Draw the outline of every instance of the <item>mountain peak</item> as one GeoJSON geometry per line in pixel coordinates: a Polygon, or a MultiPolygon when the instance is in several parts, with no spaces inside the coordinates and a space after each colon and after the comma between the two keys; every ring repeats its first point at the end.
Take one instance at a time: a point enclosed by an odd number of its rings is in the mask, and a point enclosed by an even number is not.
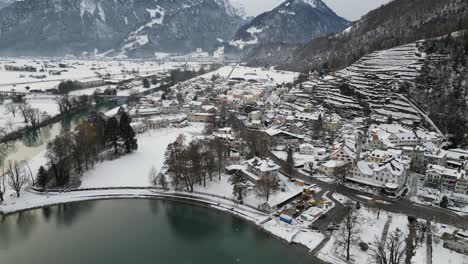
{"type": "Polygon", "coordinates": [[[301,4],[305,4],[309,5],[314,8],[319,9],[328,9],[328,7],[323,1],[319,0],[290,0],[286,2],[286,5],[288,5],[288,3],[301,4]]]}
{"type": "Polygon", "coordinates": [[[329,34],[341,31],[349,26],[349,21],[339,16],[324,3],[320,0],[287,0],[272,10],[259,15],[246,25],[239,29],[233,41],[230,42],[230,45],[240,49],[246,46],[268,43],[287,43],[291,44],[300,43],[305,43],[315,38],[329,34]]]}

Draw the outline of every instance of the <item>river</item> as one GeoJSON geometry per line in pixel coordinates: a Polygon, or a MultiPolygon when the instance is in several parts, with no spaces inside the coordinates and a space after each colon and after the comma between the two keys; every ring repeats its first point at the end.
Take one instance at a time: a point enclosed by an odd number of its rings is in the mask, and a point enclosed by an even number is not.
{"type": "Polygon", "coordinates": [[[308,254],[304,248],[287,244],[259,230],[252,224],[226,214],[204,207],[172,201],[150,200],[104,200],[73,203],[29,211],[0,218],[0,264],[75,264],[165,263],[188,264],[201,263],[212,264],[229,263],[276,264],[323,263],[308,254]]]}
{"type": "Polygon", "coordinates": [[[46,149],[47,144],[63,131],[72,129],[82,120],[88,117],[93,110],[105,112],[119,105],[108,103],[110,104],[101,105],[96,108],[92,107],[89,110],[80,112],[71,116],[66,117],[60,121],[33,131],[30,131],[24,134],[22,138],[9,142],[7,154],[4,158],[5,161],[12,160],[22,161],[23,160],[28,160],[46,149]]]}

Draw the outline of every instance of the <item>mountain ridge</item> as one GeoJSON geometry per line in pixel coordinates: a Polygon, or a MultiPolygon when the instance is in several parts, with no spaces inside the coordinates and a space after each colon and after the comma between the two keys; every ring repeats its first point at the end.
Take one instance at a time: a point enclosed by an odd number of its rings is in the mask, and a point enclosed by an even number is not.
{"type": "Polygon", "coordinates": [[[249,23],[243,26],[237,31],[235,37],[229,44],[242,50],[244,46],[269,43],[286,43],[290,44],[299,43],[306,43],[312,39],[332,33],[340,31],[349,26],[350,22],[339,16],[324,3],[320,0],[287,0],[282,3],[270,11],[262,13],[256,17],[249,23]]]}
{"type": "Polygon", "coordinates": [[[218,39],[231,39],[238,27],[246,22],[237,13],[237,9],[231,6],[228,0],[172,0],[146,1],[118,0],[113,1],[97,0],[64,0],[44,1],[26,0],[13,3],[0,11],[0,55],[54,55],[77,54],[84,52],[104,52],[113,51],[113,55],[147,56],[157,52],[188,52],[198,48],[206,50],[214,50],[218,44],[218,39]]]}
{"type": "Polygon", "coordinates": [[[276,66],[280,69],[300,71],[319,70],[324,68],[335,69],[346,67],[366,54],[377,50],[386,49],[418,40],[441,36],[459,30],[468,28],[468,2],[461,0],[448,0],[444,1],[432,0],[394,0],[370,12],[357,21],[353,22],[352,26],[341,32],[330,36],[320,37],[302,45],[259,45],[245,56],[248,65],[265,66],[276,66]],[[277,57],[274,50],[282,49],[284,53],[277,57]]]}

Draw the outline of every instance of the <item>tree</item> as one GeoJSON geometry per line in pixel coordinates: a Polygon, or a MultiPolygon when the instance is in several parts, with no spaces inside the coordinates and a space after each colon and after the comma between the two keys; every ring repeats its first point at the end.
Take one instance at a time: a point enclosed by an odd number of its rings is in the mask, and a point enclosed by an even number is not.
{"type": "Polygon", "coordinates": [[[242,203],[243,199],[246,195],[248,186],[247,185],[247,180],[245,176],[240,173],[236,173],[231,176],[229,180],[232,185],[233,189],[233,194],[236,198],[236,199],[242,203]]]}
{"type": "Polygon", "coordinates": [[[28,123],[28,113],[31,108],[31,106],[27,103],[20,103],[22,104],[18,104],[18,109],[21,113],[24,119],[24,123],[28,123]]]}
{"type": "Polygon", "coordinates": [[[267,203],[269,199],[272,194],[277,190],[279,186],[276,177],[272,176],[262,176],[256,183],[255,188],[259,196],[264,197],[266,200],[267,203]]]}
{"type": "Polygon", "coordinates": [[[10,188],[14,190],[16,194],[16,197],[20,197],[20,193],[22,189],[28,182],[29,177],[28,176],[26,171],[23,166],[19,162],[13,161],[9,161],[8,164],[8,173],[7,171],[8,179],[8,184],[10,188]]]}
{"type": "Polygon", "coordinates": [[[4,166],[2,166],[2,175],[0,177],[0,203],[4,201],[4,195],[6,191],[5,178],[6,180],[7,176],[5,176],[4,170],[4,166]]]}
{"type": "Polygon", "coordinates": [[[11,103],[10,103],[6,105],[6,109],[7,113],[10,113],[14,116],[12,117],[16,117],[16,113],[18,109],[18,108],[17,104],[11,103]]]}
{"type": "Polygon", "coordinates": [[[42,191],[45,191],[47,183],[48,183],[48,174],[46,170],[43,166],[41,166],[38,171],[37,176],[37,185],[41,187],[42,187],[42,191]]]}
{"type": "Polygon", "coordinates": [[[379,219],[382,208],[384,204],[384,198],[380,195],[376,195],[367,203],[371,206],[376,209],[377,213],[377,219],[379,219]]]}
{"type": "Polygon", "coordinates": [[[138,100],[138,91],[136,89],[132,89],[129,91],[128,102],[129,104],[133,104],[138,102],[139,98],[138,100]]]}
{"type": "Polygon", "coordinates": [[[119,141],[120,134],[119,123],[116,117],[110,117],[106,124],[105,134],[106,142],[111,144],[114,149],[114,153],[116,154],[118,153],[119,141]]]}
{"type": "Polygon", "coordinates": [[[158,178],[158,183],[163,189],[167,189],[168,185],[168,183],[166,177],[164,173],[159,173],[158,177],[157,180],[158,178]]]}
{"type": "Polygon", "coordinates": [[[47,149],[46,156],[50,165],[51,170],[55,177],[55,182],[57,186],[63,186],[68,184],[70,178],[71,170],[73,162],[73,154],[74,142],[71,133],[64,133],[59,135],[52,141],[47,144],[47,149]]]}
{"type": "Polygon", "coordinates": [[[165,155],[165,165],[167,168],[167,170],[172,178],[172,182],[176,189],[178,188],[180,181],[181,173],[181,169],[179,165],[180,163],[180,159],[178,158],[181,153],[181,145],[177,140],[175,143],[169,144],[166,150],[165,155]]]}
{"type": "Polygon", "coordinates": [[[41,120],[40,121],[41,115],[41,113],[39,109],[35,108],[30,108],[26,110],[27,121],[28,119],[30,123],[33,128],[37,126],[41,120]]]}
{"type": "Polygon", "coordinates": [[[150,84],[149,80],[146,78],[145,77],[142,81],[142,84],[144,88],[150,88],[151,85],[150,84]]]}
{"type": "Polygon", "coordinates": [[[150,170],[149,175],[148,175],[150,183],[152,186],[156,186],[158,183],[158,174],[157,170],[153,165],[150,170]]]}
{"type": "Polygon", "coordinates": [[[130,153],[138,149],[138,146],[136,136],[134,131],[130,124],[131,124],[131,120],[127,113],[123,112],[121,115],[120,120],[120,135],[122,138],[125,149],[127,153],[130,153]]]}
{"type": "Polygon", "coordinates": [[[376,264],[399,264],[403,262],[404,253],[405,251],[405,247],[404,238],[402,232],[398,230],[396,230],[389,235],[385,241],[378,239],[374,242],[371,249],[373,253],[373,258],[376,264]]]}
{"type": "Polygon", "coordinates": [[[448,197],[444,195],[442,198],[442,199],[440,203],[440,207],[445,208],[447,208],[449,204],[449,202],[448,197]]]}
{"type": "Polygon", "coordinates": [[[294,156],[294,150],[292,146],[288,146],[287,149],[287,156],[285,170],[290,177],[293,172],[295,167],[294,156]]]}
{"type": "Polygon", "coordinates": [[[176,98],[179,104],[180,105],[181,105],[185,102],[184,95],[180,92],[179,91],[176,95],[176,98]]]}
{"type": "Polygon", "coordinates": [[[345,207],[346,213],[345,217],[343,221],[343,227],[339,229],[339,234],[338,239],[344,246],[346,250],[346,260],[350,261],[350,248],[351,244],[355,242],[358,239],[359,227],[358,219],[359,217],[358,211],[351,207],[345,207]]]}
{"type": "Polygon", "coordinates": [[[214,147],[216,154],[217,161],[218,177],[220,181],[221,179],[221,174],[223,167],[224,157],[225,151],[225,147],[224,143],[221,138],[216,138],[214,141],[214,147]]]}
{"type": "Polygon", "coordinates": [[[394,120],[393,116],[391,115],[390,115],[387,120],[387,124],[393,124],[394,120]]]}

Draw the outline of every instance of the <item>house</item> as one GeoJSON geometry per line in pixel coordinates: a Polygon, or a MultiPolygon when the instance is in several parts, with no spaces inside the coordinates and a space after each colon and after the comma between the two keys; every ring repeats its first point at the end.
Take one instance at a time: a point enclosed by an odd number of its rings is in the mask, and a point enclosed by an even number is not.
{"type": "Polygon", "coordinates": [[[280,169],[280,166],[275,163],[271,159],[267,158],[265,159],[256,157],[247,161],[247,171],[254,174],[259,177],[277,177],[280,169]]]}
{"type": "Polygon", "coordinates": [[[402,133],[392,133],[388,138],[388,139],[392,145],[398,147],[407,146],[415,146],[419,145],[423,142],[422,141],[415,132],[404,132],[402,133]]]}
{"type": "Polygon", "coordinates": [[[330,158],[333,160],[344,161],[342,162],[353,163],[356,158],[356,152],[354,148],[354,147],[351,146],[350,143],[344,143],[330,155],[330,158]]]}
{"type": "Polygon", "coordinates": [[[189,113],[188,116],[188,121],[191,122],[198,122],[213,123],[215,120],[216,114],[210,113],[189,113]]]}
{"type": "Polygon", "coordinates": [[[312,155],[316,154],[316,151],[314,146],[310,144],[306,143],[300,145],[300,149],[299,153],[305,155],[312,155]]]}
{"type": "Polygon", "coordinates": [[[401,157],[393,157],[383,162],[375,162],[367,160],[361,160],[356,163],[354,163],[350,172],[346,177],[347,180],[375,187],[384,188],[391,185],[395,189],[399,189],[406,183],[409,170],[410,159],[403,156],[401,157]]]}
{"type": "Polygon", "coordinates": [[[304,138],[304,136],[302,135],[295,134],[281,130],[277,129],[269,128],[271,129],[264,130],[264,131],[267,135],[269,138],[272,145],[280,145],[295,144],[301,142],[304,138]]]}
{"type": "Polygon", "coordinates": [[[443,189],[451,191],[458,191],[466,194],[466,188],[464,191],[463,189],[466,185],[467,172],[461,168],[457,169],[452,169],[437,165],[429,165],[426,171],[425,178],[425,184],[439,189],[443,189]],[[460,181],[460,184],[457,182],[460,181]]]}
{"type": "Polygon", "coordinates": [[[179,112],[179,105],[177,101],[173,100],[163,100],[161,103],[161,113],[164,114],[174,114],[179,112]]]}
{"type": "Polygon", "coordinates": [[[447,166],[455,169],[461,167],[468,159],[468,150],[460,149],[449,149],[451,150],[447,150],[447,166]]]}
{"type": "Polygon", "coordinates": [[[464,194],[468,194],[468,175],[464,174],[466,175],[462,175],[457,181],[455,188],[455,192],[464,194]]]}
{"type": "Polygon", "coordinates": [[[343,161],[335,160],[329,160],[319,166],[319,171],[323,174],[327,176],[340,176],[344,175],[348,166],[348,163],[343,161]]]}
{"type": "Polygon", "coordinates": [[[376,149],[371,152],[368,157],[368,161],[376,163],[381,163],[393,157],[393,153],[392,153],[388,151],[376,149]]]}

